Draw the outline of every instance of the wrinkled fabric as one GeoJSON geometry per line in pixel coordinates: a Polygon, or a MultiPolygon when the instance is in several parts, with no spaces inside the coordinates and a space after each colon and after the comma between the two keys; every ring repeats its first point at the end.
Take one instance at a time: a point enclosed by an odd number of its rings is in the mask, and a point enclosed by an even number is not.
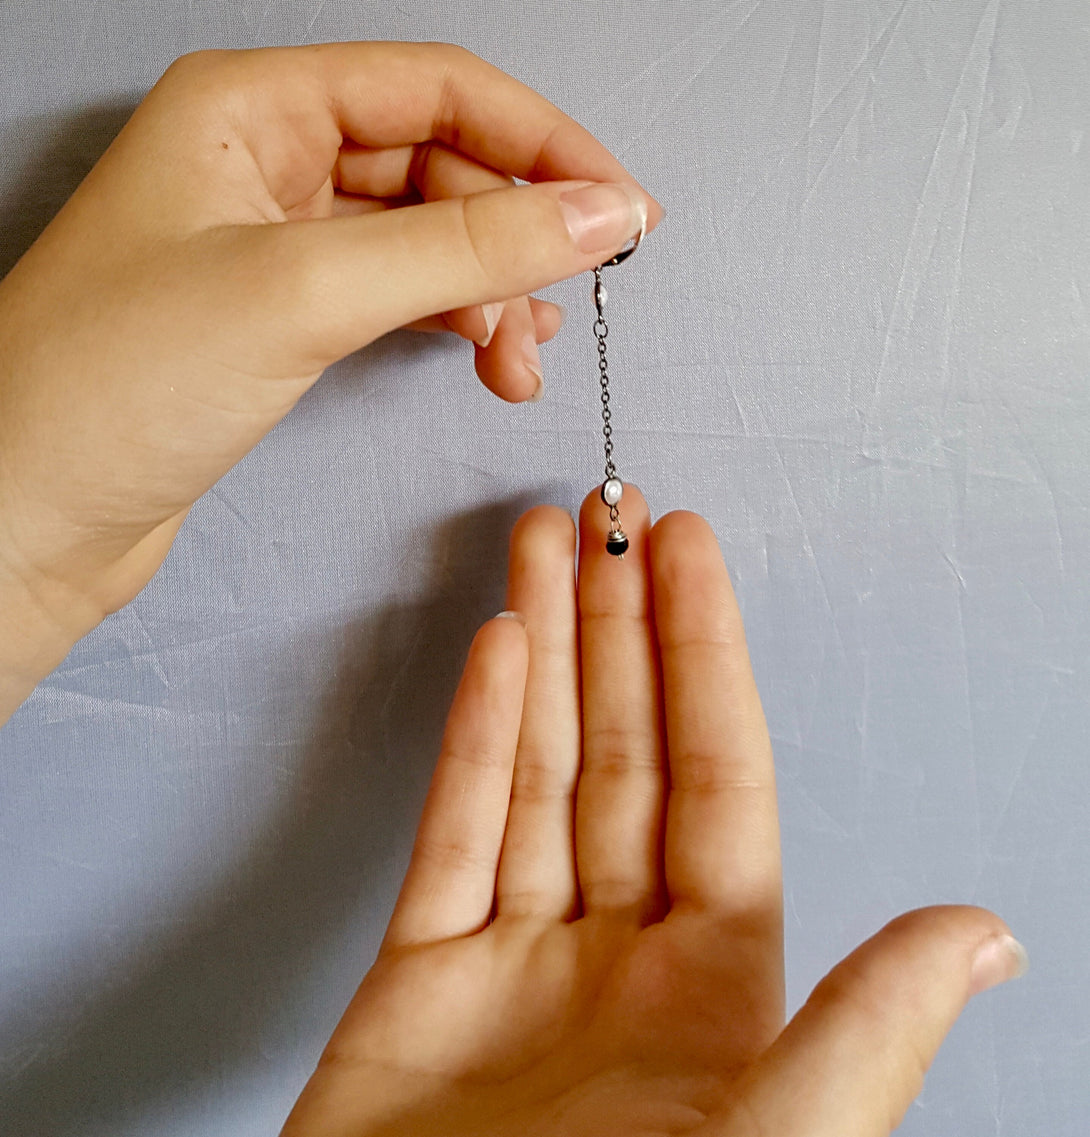
{"type": "MultiPolygon", "coordinates": [[[[458,41],[538,89],[600,136],[667,207],[667,221],[610,280],[610,355],[616,464],[659,512],[693,508],[712,519],[736,584],[777,756],[784,839],[789,994],[793,1007],[836,959],[902,909],[945,900],[994,906],[1028,946],[1034,969],[1020,985],[981,998],[955,1029],[901,1133],[1081,1136],[1090,1126],[1085,1025],[1090,1019],[1088,574],[1090,570],[1090,221],[1086,7],[1078,3],[796,0],[413,3],[39,0],[0,7],[0,271],[6,271],[55,212],[169,61],[189,49],[362,38],[458,41]]],[[[27,1135],[141,1137],[275,1134],[377,947],[407,859],[448,701],[475,625],[502,607],[507,531],[523,508],[547,500],[574,510],[601,473],[590,276],[547,290],[569,309],[568,326],[543,351],[547,393],[541,405],[505,406],[478,386],[466,343],[398,332],[333,368],[275,432],[196,505],[163,569],[141,596],[79,645],[0,735],[0,1131],[27,1135]]]]}

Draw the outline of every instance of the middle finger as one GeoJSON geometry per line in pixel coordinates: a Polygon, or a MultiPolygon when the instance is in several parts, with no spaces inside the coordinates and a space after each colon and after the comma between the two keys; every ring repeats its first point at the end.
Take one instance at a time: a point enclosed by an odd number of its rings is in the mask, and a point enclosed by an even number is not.
{"type": "Polygon", "coordinates": [[[662,836],[665,793],[665,767],[659,667],[655,638],[648,561],[649,512],[638,489],[626,485],[621,510],[630,545],[622,561],[605,551],[609,514],[596,489],[585,501],[581,513],[578,593],[583,702],[583,765],[576,798],[576,858],[585,912],[606,910],[634,915],[641,923],[658,918],[664,901],[662,836]]]}

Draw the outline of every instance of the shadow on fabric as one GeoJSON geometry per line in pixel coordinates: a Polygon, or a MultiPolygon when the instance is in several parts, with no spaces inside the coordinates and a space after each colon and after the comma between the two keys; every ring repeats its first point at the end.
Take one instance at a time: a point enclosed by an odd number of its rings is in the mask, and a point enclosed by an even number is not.
{"type": "Polygon", "coordinates": [[[4,220],[0,235],[0,279],[7,275],[18,260],[30,247],[87,175],[134,112],[139,102],[127,102],[84,108],[78,113],[59,119],[54,116],[35,116],[10,126],[4,149],[7,154],[29,153],[33,155],[0,199],[4,220]]]}
{"type": "MultiPolygon", "coordinates": [[[[428,594],[418,605],[389,607],[368,620],[336,630],[278,661],[276,682],[288,683],[315,649],[339,656],[339,665],[313,720],[318,725],[307,743],[278,752],[277,775],[288,765],[291,779],[266,827],[250,844],[249,857],[228,868],[204,897],[169,925],[161,940],[142,944],[143,959],[123,983],[88,993],[69,1020],[19,1025],[15,1036],[63,1041],[41,1051],[0,1090],[0,1112],[6,1133],[68,1137],[146,1130],[153,1115],[195,1116],[191,1099],[215,1098],[217,1085],[299,1063],[300,1085],[284,1088],[295,1098],[319,1053],[298,1054],[308,1038],[333,1030],[314,993],[340,1013],[372,960],[360,944],[358,975],[327,979],[326,961],[336,957],[351,970],[361,914],[383,928],[388,913],[374,913],[374,899],[403,869],[439,743],[447,709],[474,630],[503,606],[507,539],[513,523],[529,502],[520,498],[463,515],[419,539],[442,549],[428,594]],[[310,1024],[285,1022],[285,1008],[295,1008],[310,1024]]],[[[267,744],[255,739],[253,761],[268,762],[267,744]]]]}

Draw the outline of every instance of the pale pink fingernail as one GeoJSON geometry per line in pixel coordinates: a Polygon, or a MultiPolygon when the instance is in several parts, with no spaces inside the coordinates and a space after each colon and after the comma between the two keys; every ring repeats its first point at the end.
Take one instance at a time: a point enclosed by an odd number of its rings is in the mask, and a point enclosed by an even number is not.
{"type": "Polygon", "coordinates": [[[513,619],[524,626],[526,626],[527,621],[524,615],[519,612],[511,610],[506,610],[497,614],[496,618],[513,619]]]}
{"type": "Polygon", "coordinates": [[[1012,936],[1004,934],[987,941],[978,949],[973,961],[970,980],[970,994],[975,995],[1003,983],[1023,976],[1029,968],[1029,959],[1025,948],[1012,936]]]}
{"type": "Polygon", "coordinates": [[[589,185],[560,195],[558,203],[571,237],[577,248],[583,253],[612,253],[645,229],[647,214],[646,205],[641,197],[621,184],[604,183],[589,185]]]}
{"type": "Polygon", "coordinates": [[[475,341],[480,347],[487,347],[493,337],[504,309],[504,302],[494,302],[482,305],[482,311],[486,326],[486,333],[484,337],[475,341]]]}
{"type": "Polygon", "coordinates": [[[536,380],[535,392],[530,396],[528,401],[540,401],[544,393],[544,387],[542,369],[539,350],[535,338],[530,332],[523,337],[522,346],[522,354],[523,362],[526,368],[536,380]]]}

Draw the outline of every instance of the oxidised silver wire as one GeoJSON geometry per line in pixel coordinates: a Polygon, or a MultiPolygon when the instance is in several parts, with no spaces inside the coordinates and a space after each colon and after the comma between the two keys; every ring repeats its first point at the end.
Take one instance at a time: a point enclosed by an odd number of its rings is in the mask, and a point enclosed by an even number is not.
{"type": "Polygon", "coordinates": [[[598,267],[617,266],[633,254],[639,246],[646,233],[647,215],[645,211],[642,215],[641,226],[639,233],[633,238],[631,247],[622,250],[612,258],[598,267]]]}

